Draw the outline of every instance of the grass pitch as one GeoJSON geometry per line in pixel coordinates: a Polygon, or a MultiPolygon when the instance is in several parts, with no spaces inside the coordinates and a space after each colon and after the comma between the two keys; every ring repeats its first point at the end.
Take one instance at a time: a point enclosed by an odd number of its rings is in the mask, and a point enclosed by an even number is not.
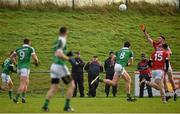
{"type": "MultiPolygon", "coordinates": [[[[119,97],[113,98],[115,97],[110,97],[108,98],[73,98],[71,103],[73,107],[77,113],[83,112],[84,113],[136,113],[179,113],[180,111],[179,104],[180,106],[180,100],[179,100],[175,102],[171,100],[166,104],[162,103],[160,98],[142,98],[135,102],[127,102],[125,97],[119,97]]],[[[0,112],[2,113],[6,112],[7,113],[39,113],[44,112],[40,109],[43,104],[44,100],[43,96],[41,97],[28,97],[27,99],[27,103],[23,105],[20,101],[18,105],[14,103],[7,98],[7,96],[1,95],[0,100],[0,112]]],[[[63,112],[64,100],[64,98],[63,98],[56,97],[51,100],[50,105],[50,112],[56,113],[63,112]]]]}
{"type": "MultiPolygon", "coordinates": [[[[88,11],[84,10],[70,11],[46,11],[22,10],[18,10],[0,9],[0,65],[4,60],[10,51],[14,50],[22,45],[22,41],[26,36],[32,40],[32,45],[35,49],[41,63],[36,69],[33,64],[31,67],[31,71],[35,71],[39,72],[44,71],[48,71],[50,66],[52,63],[52,46],[53,42],[57,39],[59,26],[67,26],[69,29],[68,46],[68,50],[81,51],[81,57],[86,63],[91,60],[93,55],[98,55],[100,60],[103,64],[105,60],[108,56],[110,50],[116,51],[120,49],[125,41],[130,41],[132,46],[131,47],[135,54],[135,60],[134,65],[126,68],[127,71],[133,71],[137,70],[136,64],[140,59],[140,55],[142,52],[146,53],[148,57],[153,50],[152,46],[150,46],[144,37],[143,33],[139,29],[139,25],[143,23],[147,26],[148,31],[150,32],[153,39],[155,39],[161,33],[166,36],[166,40],[172,49],[171,64],[174,71],[180,71],[180,41],[179,43],[180,35],[180,14],[178,13],[172,15],[170,14],[165,15],[154,13],[141,13],[134,10],[130,10],[126,12],[112,11],[88,11]]],[[[48,73],[42,73],[32,74],[31,72],[30,81],[30,93],[41,93],[45,94],[49,86],[50,81],[48,73]]],[[[18,85],[18,78],[14,73],[12,77],[15,84],[15,90],[18,85]]],[[[85,89],[87,92],[87,74],[85,74],[85,89]]],[[[100,86],[100,90],[104,95],[104,86],[100,86]]],[[[120,89],[123,85],[125,84],[120,82],[120,89]]],[[[125,89],[121,89],[120,92],[123,93],[125,89]]],[[[131,75],[133,80],[134,73],[132,73],[131,75]]],[[[102,73],[101,76],[105,76],[102,73]]]]}
{"type": "MultiPolygon", "coordinates": [[[[28,37],[31,39],[41,62],[40,66],[36,69],[33,65],[30,71],[48,71],[51,63],[52,63],[52,45],[57,36],[59,26],[63,25],[68,27],[70,31],[68,46],[68,50],[81,51],[82,57],[87,63],[93,55],[98,55],[102,62],[102,64],[107,57],[110,50],[119,50],[119,48],[123,46],[124,41],[130,41],[132,45],[132,49],[135,54],[135,64],[126,70],[136,71],[136,64],[140,58],[140,53],[145,52],[148,56],[153,51],[152,47],[148,44],[139,28],[139,24],[145,23],[153,38],[154,39],[161,33],[165,35],[168,43],[172,49],[173,54],[171,59],[171,63],[174,70],[179,71],[180,69],[180,44],[179,40],[180,32],[180,14],[168,15],[141,13],[132,10],[127,12],[122,13],[117,11],[103,12],[89,11],[43,11],[21,10],[16,10],[16,11],[5,9],[0,9],[0,65],[7,56],[9,51],[13,50],[22,45],[22,41],[24,37],[28,37]]],[[[109,113],[119,112],[140,113],[180,113],[180,99],[176,102],[171,100],[168,104],[162,104],[160,98],[146,98],[140,99],[136,102],[132,103],[127,102],[124,97],[108,98],[104,98],[104,85],[99,85],[97,95],[100,98],[73,98],[72,105],[76,110],[76,112],[109,113]]],[[[20,103],[16,104],[9,100],[5,94],[0,93],[0,112],[17,112],[21,113],[42,112],[41,107],[43,103],[44,97],[49,87],[50,83],[49,74],[38,74],[31,74],[30,79],[30,84],[28,94],[27,103],[25,104],[20,103]],[[36,94],[41,94],[40,96],[36,97],[36,94]]],[[[63,112],[64,99],[56,96],[50,103],[50,112],[63,112]]],[[[120,86],[118,91],[122,95],[124,95],[124,82],[120,81],[120,86]]],[[[18,84],[18,77],[15,75],[12,76],[15,86],[14,92],[16,91],[18,84]]],[[[85,74],[85,93],[87,93],[87,77],[85,74]]],[[[132,77],[134,74],[131,74],[132,77]]]]}

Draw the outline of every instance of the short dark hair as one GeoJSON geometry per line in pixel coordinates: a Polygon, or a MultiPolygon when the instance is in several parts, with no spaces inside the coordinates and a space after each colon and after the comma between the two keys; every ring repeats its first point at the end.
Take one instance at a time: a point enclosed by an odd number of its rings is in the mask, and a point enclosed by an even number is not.
{"type": "Polygon", "coordinates": [[[169,46],[167,45],[169,44],[164,44],[162,45],[163,49],[166,49],[167,50],[169,46]]]}
{"type": "Polygon", "coordinates": [[[67,28],[63,26],[63,27],[60,28],[59,31],[60,34],[65,34],[67,32],[67,28]]]}
{"type": "Polygon", "coordinates": [[[114,53],[115,52],[111,51],[110,50],[109,55],[114,54],[114,53]]]}
{"type": "Polygon", "coordinates": [[[125,42],[124,45],[124,47],[128,47],[128,49],[131,45],[130,42],[125,42]]]}
{"type": "Polygon", "coordinates": [[[162,34],[160,37],[164,40],[165,40],[165,38],[162,34]]]}
{"type": "Polygon", "coordinates": [[[75,53],[78,55],[80,55],[80,51],[79,51],[75,53]]]}
{"type": "Polygon", "coordinates": [[[141,57],[146,57],[145,53],[141,53],[141,57]]]}
{"type": "Polygon", "coordinates": [[[96,55],[94,56],[92,57],[94,58],[98,58],[98,56],[96,55]]]}
{"type": "Polygon", "coordinates": [[[11,55],[15,52],[13,51],[12,51],[8,54],[11,55]]]}
{"type": "Polygon", "coordinates": [[[30,40],[26,38],[24,40],[24,44],[29,44],[30,40]]]}

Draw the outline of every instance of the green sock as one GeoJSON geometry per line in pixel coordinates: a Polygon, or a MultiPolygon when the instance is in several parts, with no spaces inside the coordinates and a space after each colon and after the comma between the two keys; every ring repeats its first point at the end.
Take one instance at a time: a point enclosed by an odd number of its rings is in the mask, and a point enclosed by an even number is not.
{"type": "Polygon", "coordinates": [[[103,82],[103,79],[99,78],[99,82],[103,82]]]}
{"type": "Polygon", "coordinates": [[[43,107],[48,107],[49,103],[49,101],[50,100],[46,99],[45,100],[43,107]]]}
{"type": "Polygon", "coordinates": [[[27,93],[23,92],[22,94],[22,98],[26,99],[25,98],[25,94],[27,93]]]}
{"type": "Polygon", "coordinates": [[[66,108],[70,107],[70,99],[66,99],[65,104],[64,108],[65,107],[66,108]]]}
{"type": "Polygon", "coordinates": [[[16,100],[17,102],[20,96],[20,93],[17,93],[15,98],[16,100]]]}
{"type": "Polygon", "coordinates": [[[127,95],[128,98],[131,98],[131,96],[129,92],[127,95]]]}
{"type": "Polygon", "coordinates": [[[12,90],[9,90],[8,95],[9,93],[9,98],[12,99],[12,90]]]}

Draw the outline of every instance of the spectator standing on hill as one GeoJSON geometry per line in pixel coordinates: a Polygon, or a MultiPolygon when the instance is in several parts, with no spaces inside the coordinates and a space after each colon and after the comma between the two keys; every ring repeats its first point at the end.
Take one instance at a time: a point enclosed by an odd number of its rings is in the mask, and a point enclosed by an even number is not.
{"type": "Polygon", "coordinates": [[[83,72],[83,68],[85,64],[81,58],[80,52],[77,52],[77,56],[73,59],[76,61],[76,64],[72,65],[72,77],[75,83],[75,88],[74,92],[73,97],[76,97],[77,93],[77,86],[78,84],[80,95],[80,97],[84,97],[84,85],[83,72]]]}
{"type": "MultiPolygon", "coordinates": [[[[104,63],[104,69],[106,73],[106,79],[108,79],[112,80],[113,78],[114,72],[115,60],[112,59],[113,55],[114,57],[114,52],[110,52],[109,55],[109,56],[104,63]]],[[[105,84],[105,91],[107,98],[109,96],[110,88],[111,86],[107,84],[105,84]]],[[[112,86],[112,91],[114,98],[116,96],[117,90],[117,86],[112,86]]]]}
{"type": "Polygon", "coordinates": [[[92,61],[88,62],[85,66],[85,70],[88,72],[88,83],[89,89],[88,96],[91,97],[95,97],[96,95],[96,90],[98,86],[98,83],[96,83],[92,85],[91,84],[92,80],[94,80],[98,75],[99,77],[99,73],[102,72],[103,72],[103,67],[99,60],[98,61],[98,56],[93,56],[93,57],[92,61]]]}

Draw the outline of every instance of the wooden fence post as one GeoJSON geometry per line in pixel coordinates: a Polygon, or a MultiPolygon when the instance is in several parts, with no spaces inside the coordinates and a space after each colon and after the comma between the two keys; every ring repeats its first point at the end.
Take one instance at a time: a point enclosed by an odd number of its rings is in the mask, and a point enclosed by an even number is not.
{"type": "Polygon", "coordinates": [[[72,8],[74,11],[75,7],[75,0],[72,0],[72,8]]]}
{"type": "Polygon", "coordinates": [[[18,7],[21,7],[21,0],[18,0],[18,7]]]}
{"type": "Polygon", "coordinates": [[[125,3],[125,4],[127,7],[127,9],[130,1],[131,0],[126,0],[125,3]]]}
{"type": "Polygon", "coordinates": [[[180,10],[180,0],[179,1],[179,12],[180,10]]]}

